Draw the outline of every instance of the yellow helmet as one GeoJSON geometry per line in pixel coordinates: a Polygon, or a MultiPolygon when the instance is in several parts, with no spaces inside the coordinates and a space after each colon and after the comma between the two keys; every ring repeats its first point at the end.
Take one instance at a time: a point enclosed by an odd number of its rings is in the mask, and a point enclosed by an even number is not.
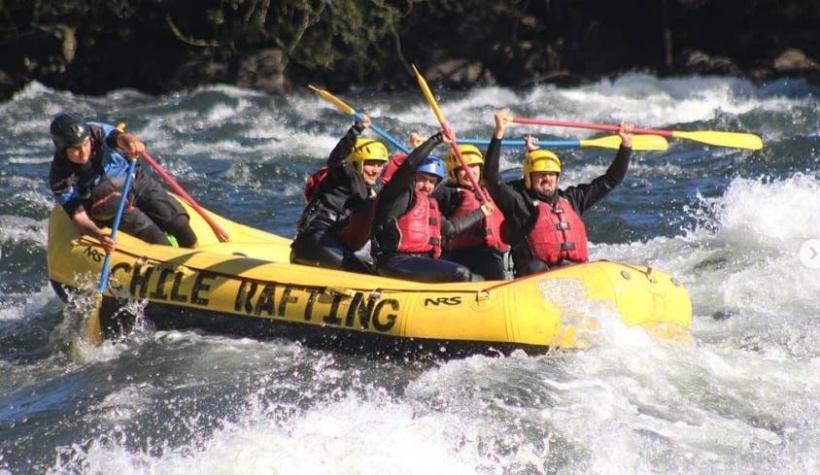
{"type": "Polygon", "coordinates": [[[561,173],[561,163],[559,157],[551,151],[539,149],[528,152],[525,158],[523,166],[523,175],[526,188],[531,188],[532,184],[530,174],[536,172],[548,172],[561,173]]]}
{"type": "MultiPolygon", "coordinates": [[[[478,165],[484,166],[484,158],[482,153],[475,145],[469,144],[465,144],[457,146],[467,166],[478,165]]],[[[460,161],[451,148],[448,153],[446,160],[448,173],[452,181],[457,181],[455,170],[462,166],[460,161]]]]}
{"type": "Polygon", "coordinates": [[[372,160],[376,160],[386,162],[389,160],[388,151],[385,145],[379,141],[368,138],[363,138],[359,137],[356,141],[354,148],[348,156],[347,159],[357,171],[361,172],[363,168],[362,166],[365,161],[372,160]]]}

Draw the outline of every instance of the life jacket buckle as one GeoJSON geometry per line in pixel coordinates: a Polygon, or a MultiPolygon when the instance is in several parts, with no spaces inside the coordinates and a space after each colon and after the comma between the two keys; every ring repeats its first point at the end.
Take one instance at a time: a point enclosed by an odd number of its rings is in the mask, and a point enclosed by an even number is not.
{"type": "Polygon", "coordinates": [[[570,251],[575,250],[576,247],[574,242],[562,242],[560,246],[561,251],[570,251]]]}

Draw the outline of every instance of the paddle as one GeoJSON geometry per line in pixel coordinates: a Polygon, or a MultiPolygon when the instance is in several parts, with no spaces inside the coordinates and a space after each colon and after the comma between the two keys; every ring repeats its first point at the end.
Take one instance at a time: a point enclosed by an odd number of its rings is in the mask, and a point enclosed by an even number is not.
{"type": "MultiPolygon", "coordinates": [[[[620,136],[606,136],[594,139],[576,140],[539,140],[538,145],[545,148],[574,147],[593,147],[611,149],[619,149],[621,141],[620,136]]],[[[632,149],[638,151],[664,151],[668,149],[668,143],[665,138],[657,135],[638,135],[633,138],[632,145],[632,149]]],[[[459,138],[460,143],[486,146],[490,144],[490,139],[464,138],[459,138]]],[[[504,139],[501,143],[501,147],[508,147],[525,146],[525,140],[504,139]]]]}
{"type": "MultiPolygon", "coordinates": [[[[318,88],[312,85],[308,85],[309,88],[320,95],[324,99],[332,104],[340,111],[348,115],[352,115],[359,121],[363,120],[363,115],[355,110],[354,108],[326,90],[318,88]]],[[[396,148],[404,152],[409,154],[411,150],[404,144],[385,131],[371,122],[370,128],[372,130],[396,148]]]]}
{"type": "MultiPolygon", "coordinates": [[[[715,131],[678,131],[654,129],[644,129],[636,128],[631,131],[635,134],[649,134],[658,135],[669,138],[675,138],[691,140],[711,145],[754,150],[761,150],[764,144],[759,136],[747,133],[715,131]]],[[[580,122],[545,119],[515,117],[512,122],[522,124],[541,125],[563,127],[568,127],[617,132],[619,127],[615,125],[610,125],[580,122]]]]}
{"type": "Polygon", "coordinates": [[[187,201],[191,206],[209,225],[221,243],[229,241],[229,236],[227,232],[223,230],[175,180],[153,159],[147,151],[143,153],[143,158],[162,178],[173,191],[187,201]]]}
{"type": "MultiPolygon", "coordinates": [[[[110,274],[110,268],[111,252],[106,252],[103,262],[98,285],[98,291],[95,300],[94,308],[86,323],[84,336],[87,341],[97,346],[102,345],[103,337],[100,313],[102,304],[103,294],[107,287],[110,274]]],[[[125,207],[132,182],[136,163],[136,156],[129,159],[129,165],[125,182],[122,192],[112,224],[111,239],[115,241],[125,207]]]]}
{"type": "Polygon", "coordinates": [[[483,189],[481,188],[472,171],[467,165],[460,151],[456,142],[455,135],[447,123],[439,106],[426,81],[417,68],[413,65],[412,66],[419,85],[426,99],[441,127],[442,131],[449,140],[451,149],[459,161],[481,202],[486,203],[490,202],[483,189]]]}

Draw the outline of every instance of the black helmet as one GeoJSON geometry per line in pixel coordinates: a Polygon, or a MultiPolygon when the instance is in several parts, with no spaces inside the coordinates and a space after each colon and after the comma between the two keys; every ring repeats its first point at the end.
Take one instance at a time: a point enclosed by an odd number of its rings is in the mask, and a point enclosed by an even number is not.
{"type": "Polygon", "coordinates": [[[89,129],[85,122],[78,116],[70,113],[63,112],[56,115],[52,121],[50,127],[50,134],[56,148],[59,150],[69,147],[77,146],[83,143],[90,135],[89,129]]]}

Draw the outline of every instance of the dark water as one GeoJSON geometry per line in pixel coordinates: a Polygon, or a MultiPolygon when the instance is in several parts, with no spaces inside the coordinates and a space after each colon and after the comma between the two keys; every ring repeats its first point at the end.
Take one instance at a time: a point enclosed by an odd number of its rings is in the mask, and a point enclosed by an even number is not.
{"type": "MultiPolygon", "coordinates": [[[[598,344],[590,350],[537,357],[471,358],[435,364],[368,359],[309,349],[288,341],[259,341],[187,332],[156,332],[144,326],[127,339],[70,353],[83,303],[65,307],[51,292],[46,273],[46,222],[52,203],[46,180],[52,148],[47,133],[49,117],[65,108],[109,122],[123,121],[144,139],[152,153],[202,205],[230,218],[290,237],[303,204],[301,192],[305,177],[320,164],[351,121],[310,94],[283,99],[223,85],[156,98],[125,90],[102,97],[79,97],[33,84],[0,107],[0,419],[0,473],[362,473],[371,474],[488,473],[820,473],[820,263],[807,258],[806,247],[820,237],[820,91],[796,80],[759,86],[731,78],[688,78],[665,80],[635,75],[574,89],[543,87],[518,91],[490,87],[457,94],[440,90],[444,113],[461,137],[489,137],[494,109],[508,106],[516,115],[605,122],[630,121],[640,125],[689,130],[719,129],[752,131],[764,137],[766,149],[755,153],[675,140],[668,151],[637,154],[624,184],[588,214],[593,256],[649,265],[671,272],[690,289],[695,309],[692,345],[658,341],[602,312],[598,344]]],[[[404,139],[411,130],[433,133],[433,117],[417,92],[380,96],[362,91],[344,96],[355,106],[369,111],[377,124],[404,139]]],[[[604,172],[614,152],[584,148],[558,151],[565,163],[564,185],[588,180],[604,172]]],[[[587,137],[581,131],[514,127],[507,134],[515,139],[528,132],[555,139],[587,137]]],[[[520,150],[509,150],[502,164],[519,174],[520,150]]]]}

